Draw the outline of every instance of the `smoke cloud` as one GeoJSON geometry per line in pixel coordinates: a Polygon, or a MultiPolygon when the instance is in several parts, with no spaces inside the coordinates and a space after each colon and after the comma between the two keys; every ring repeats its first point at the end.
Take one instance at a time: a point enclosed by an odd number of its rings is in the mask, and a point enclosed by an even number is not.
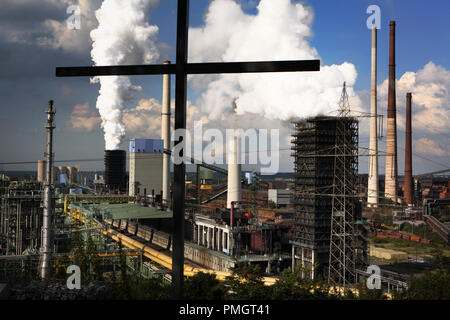
{"type": "MultiPolygon", "coordinates": [[[[156,0],[129,0],[125,1],[115,0],[104,0],[99,10],[95,12],[99,27],[90,33],[93,43],[93,47],[91,53],[92,59],[96,65],[123,65],[143,63],[149,64],[154,62],[160,57],[155,43],[158,32],[158,27],[148,23],[148,14],[150,5],[155,4],[156,0]]],[[[125,134],[125,126],[122,121],[122,115],[126,103],[132,101],[134,91],[140,91],[141,87],[132,85],[129,77],[123,76],[109,76],[107,77],[94,77],[91,82],[100,82],[100,88],[96,106],[101,116],[104,133],[106,150],[116,150],[125,134]]]]}
{"type": "MultiPolygon", "coordinates": [[[[300,3],[293,3],[289,0],[260,0],[257,15],[249,15],[243,12],[242,8],[235,0],[213,0],[206,13],[204,27],[189,29],[190,44],[189,62],[287,60],[320,59],[319,52],[308,43],[308,39],[312,34],[311,26],[313,18],[312,9],[300,3]]],[[[358,76],[354,64],[345,62],[341,64],[329,66],[322,64],[320,72],[244,75],[246,74],[222,75],[213,78],[199,76],[191,77],[191,84],[196,88],[207,87],[197,102],[203,112],[208,113],[211,119],[219,119],[225,111],[230,109],[232,100],[236,98],[237,114],[241,115],[246,113],[259,114],[269,119],[288,120],[295,117],[309,117],[337,110],[344,80],[347,84],[349,97],[354,96],[353,87],[358,76]]]]}

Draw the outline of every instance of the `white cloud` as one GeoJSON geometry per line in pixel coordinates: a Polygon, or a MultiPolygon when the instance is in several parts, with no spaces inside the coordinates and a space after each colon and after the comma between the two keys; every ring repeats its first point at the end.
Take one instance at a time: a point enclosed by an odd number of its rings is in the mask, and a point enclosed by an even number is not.
{"type": "MultiPolygon", "coordinates": [[[[311,27],[313,16],[312,9],[300,3],[293,3],[289,0],[260,0],[257,15],[246,15],[239,4],[232,0],[213,0],[209,6],[203,27],[189,29],[190,42],[189,57],[190,62],[219,61],[303,60],[320,58],[315,48],[311,47],[308,40],[312,33],[311,27]]],[[[233,99],[237,98],[237,113],[241,115],[247,113],[258,114],[268,118],[285,120],[295,117],[307,117],[336,111],[342,89],[343,81],[347,83],[349,95],[353,96],[352,87],[357,79],[357,73],[353,64],[345,62],[339,65],[321,65],[321,72],[245,75],[222,75],[214,78],[208,77],[209,82],[200,76],[190,77],[195,88],[207,88],[197,103],[211,119],[219,119],[222,114],[230,108],[233,99]]]]}
{"type": "Polygon", "coordinates": [[[89,34],[92,29],[96,27],[97,23],[95,16],[95,10],[99,8],[102,0],[43,0],[39,2],[39,7],[36,1],[29,0],[9,1],[2,5],[12,12],[19,14],[23,11],[23,22],[19,24],[8,24],[3,26],[4,34],[5,38],[8,42],[26,44],[33,44],[42,47],[54,49],[60,49],[64,51],[77,54],[89,52],[91,45],[91,40],[89,34]],[[67,19],[71,16],[66,12],[69,5],[78,5],[80,9],[81,15],[80,19],[81,25],[79,30],[67,28],[67,19]],[[38,11],[29,22],[25,22],[34,7],[38,11]],[[51,17],[45,15],[45,11],[52,12],[51,17]]]}
{"type": "Polygon", "coordinates": [[[430,156],[441,156],[450,155],[450,149],[448,145],[443,145],[436,141],[426,138],[419,138],[421,139],[414,140],[414,145],[413,147],[415,151],[423,155],[430,156]]]}
{"type": "MultiPolygon", "coordinates": [[[[429,61],[423,68],[416,71],[407,71],[396,80],[397,135],[398,139],[399,171],[403,167],[404,133],[405,128],[406,92],[412,92],[412,115],[413,161],[417,161],[421,171],[430,171],[430,161],[424,162],[423,157],[433,158],[434,165],[440,164],[440,167],[432,167],[437,170],[447,165],[450,152],[450,139],[448,138],[450,131],[450,70],[429,61]],[[414,155],[420,156],[417,159],[414,155]]],[[[378,93],[378,114],[384,115],[384,136],[386,133],[386,121],[388,94],[388,79],[386,79],[377,87],[378,93]]],[[[369,118],[360,118],[360,145],[369,146],[369,118]]],[[[366,111],[370,112],[370,92],[361,90],[358,94],[366,111]]],[[[379,142],[380,151],[385,151],[385,140],[379,142]]],[[[379,164],[384,166],[384,157],[379,164]]],[[[365,168],[367,164],[361,166],[365,168]]]]}
{"type": "Polygon", "coordinates": [[[70,126],[74,131],[87,132],[97,131],[100,127],[101,119],[95,111],[90,108],[89,103],[85,103],[83,104],[75,105],[71,113],[70,126]]]}
{"type": "MultiPolygon", "coordinates": [[[[396,82],[396,89],[397,123],[398,127],[403,129],[405,126],[405,119],[404,115],[406,107],[406,92],[412,92],[412,122],[413,130],[425,133],[438,134],[450,134],[450,71],[429,61],[422,69],[415,72],[405,72],[396,82]]],[[[387,110],[388,78],[383,83],[378,86],[379,101],[379,105],[383,111],[387,110]]]]}

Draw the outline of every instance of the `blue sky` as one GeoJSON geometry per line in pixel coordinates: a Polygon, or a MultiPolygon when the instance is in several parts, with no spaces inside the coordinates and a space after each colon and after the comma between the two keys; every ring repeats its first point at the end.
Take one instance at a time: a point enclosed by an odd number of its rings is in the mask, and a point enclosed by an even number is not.
{"type": "MultiPolygon", "coordinates": [[[[63,44],[42,45],[38,40],[44,36],[51,40],[52,34],[42,27],[48,18],[63,23],[67,17],[64,5],[55,0],[25,0],[20,3],[10,0],[5,0],[0,17],[0,94],[2,98],[0,120],[0,162],[35,161],[43,157],[45,110],[49,99],[55,100],[56,110],[55,155],[56,159],[73,159],[102,158],[104,145],[103,134],[99,126],[91,130],[74,130],[70,120],[76,105],[88,104],[94,118],[96,110],[95,105],[99,84],[90,84],[87,78],[60,79],[54,77],[55,66],[91,65],[90,48],[82,49],[82,45],[74,50],[63,44]]],[[[407,72],[417,73],[431,61],[444,69],[444,73],[450,69],[450,39],[448,23],[450,16],[450,2],[443,0],[426,1],[422,0],[348,0],[342,1],[311,0],[300,2],[313,8],[314,18],[311,28],[313,32],[308,44],[316,48],[324,64],[341,64],[347,61],[354,65],[358,74],[354,89],[359,94],[365,108],[365,92],[370,89],[370,32],[366,26],[366,8],[373,3],[381,7],[381,29],[378,34],[378,84],[382,85],[388,74],[388,52],[389,20],[397,21],[396,35],[397,39],[397,79],[407,72]]],[[[413,158],[416,172],[439,170],[450,166],[449,131],[444,129],[434,132],[423,129],[414,136],[420,142],[432,141],[436,149],[417,148],[417,157],[413,158]]],[[[175,60],[176,15],[176,0],[160,0],[158,5],[150,10],[150,23],[159,27],[158,42],[161,46],[159,63],[166,59],[175,60]]],[[[132,82],[144,88],[127,107],[134,108],[140,99],[153,98],[161,102],[161,77],[155,76],[132,77],[132,82]]],[[[210,0],[191,0],[190,27],[202,27],[210,0]]],[[[242,8],[246,14],[257,14],[256,5],[260,2],[255,0],[241,0],[242,8]]],[[[443,76],[436,80],[431,78],[430,83],[442,84],[447,98],[450,90],[447,79],[443,76]]],[[[35,169],[36,166],[0,165],[0,170],[35,169]]],[[[102,169],[102,162],[82,163],[83,169],[102,169]]],[[[195,102],[202,92],[190,87],[188,99],[195,102]]],[[[445,97],[439,108],[448,114],[450,102],[445,97]]],[[[398,132],[400,149],[402,146],[402,131],[401,125],[398,132]]],[[[368,140],[362,132],[360,145],[365,145],[368,140]]],[[[365,164],[362,160],[360,172],[366,171],[365,164]]],[[[399,168],[403,160],[399,158],[399,168]]],[[[380,104],[380,113],[384,107],[380,104]]]]}

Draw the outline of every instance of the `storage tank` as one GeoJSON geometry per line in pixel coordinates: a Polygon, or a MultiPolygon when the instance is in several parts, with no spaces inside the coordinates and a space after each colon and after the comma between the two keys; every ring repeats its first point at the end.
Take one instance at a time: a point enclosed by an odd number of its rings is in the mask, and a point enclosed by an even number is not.
{"type": "Polygon", "coordinates": [[[45,180],[45,174],[46,168],[45,170],[46,162],[45,160],[38,160],[38,164],[37,179],[38,182],[44,182],[45,180]]]}
{"type": "Polygon", "coordinates": [[[105,168],[105,186],[111,190],[118,190],[123,192],[126,188],[126,151],[122,150],[105,150],[105,156],[104,160],[105,168]]]}

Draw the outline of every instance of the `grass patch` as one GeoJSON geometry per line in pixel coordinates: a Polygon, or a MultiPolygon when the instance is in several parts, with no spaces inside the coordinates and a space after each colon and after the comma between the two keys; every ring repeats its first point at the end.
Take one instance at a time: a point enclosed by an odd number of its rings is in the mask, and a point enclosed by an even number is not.
{"type": "Polygon", "coordinates": [[[434,256],[437,250],[442,250],[442,252],[445,257],[450,257],[450,253],[449,246],[444,244],[434,243],[430,244],[426,244],[415,242],[410,241],[402,239],[385,238],[381,238],[371,237],[371,243],[377,247],[399,251],[407,252],[410,255],[415,255],[422,256],[427,255],[434,256]]]}

